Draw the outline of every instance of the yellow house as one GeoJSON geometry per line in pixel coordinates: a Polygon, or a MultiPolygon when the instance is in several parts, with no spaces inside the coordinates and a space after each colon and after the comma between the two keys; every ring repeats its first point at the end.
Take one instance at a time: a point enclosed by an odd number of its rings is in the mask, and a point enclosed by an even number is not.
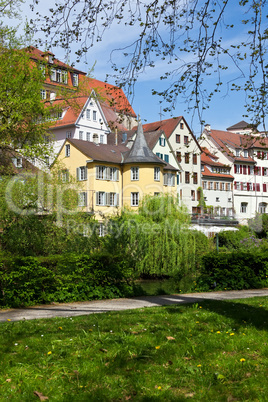
{"type": "Polygon", "coordinates": [[[64,168],[61,173],[63,181],[68,181],[69,175],[75,176],[81,185],[78,196],[78,206],[81,207],[81,211],[89,212],[93,212],[98,220],[102,220],[104,215],[110,214],[114,213],[117,209],[126,206],[136,210],[143,196],[148,194],[155,195],[162,193],[169,193],[176,196],[176,174],[178,169],[163,161],[152,152],[148,146],[144,135],[141,122],[139,124],[137,134],[131,149],[123,144],[102,144],[67,138],[56,159],[64,168]]]}

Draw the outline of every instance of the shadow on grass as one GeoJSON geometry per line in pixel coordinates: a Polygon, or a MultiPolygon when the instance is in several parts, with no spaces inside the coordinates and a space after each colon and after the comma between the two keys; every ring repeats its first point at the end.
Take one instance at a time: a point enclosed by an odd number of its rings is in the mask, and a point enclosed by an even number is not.
{"type": "MultiPolygon", "coordinates": [[[[170,296],[161,296],[159,306],[166,306],[169,312],[174,314],[178,313],[177,309],[186,304],[193,305],[195,302],[205,310],[219,314],[232,319],[238,325],[245,326],[245,322],[249,325],[251,325],[258,329],[268,330],[268,310],[261,306],[253,306],[240,301],[242,299],[232,300],[217,300],[205,299],[201,297],[186,297],[178,295],[174,295],[170,296]],[[179,299],[176,304],[175,299],[179,299]]],[[[157,303],[157,298],[155,298],[154,303],[157,303]]],[[[140,301],[143,298],[139,297],[140,301]]],[[[148,298],[143,299],[148,301],[148,298]]]]}

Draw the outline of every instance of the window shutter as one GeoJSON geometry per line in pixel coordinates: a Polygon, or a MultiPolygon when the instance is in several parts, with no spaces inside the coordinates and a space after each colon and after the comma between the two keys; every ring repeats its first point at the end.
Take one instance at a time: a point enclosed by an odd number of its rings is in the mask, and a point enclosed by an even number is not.
{"type": "Polygon", "coordinates": [[[253,191],[255,191],[255,183],[253,183],[253,191]]]}
{"type": "Polygon", "coordinates": [[[216,182],[214,182],[214,190],[216,190],[216,182]]]}
{"type": "Polygon", "coordinates": [[[263,183],[263,192],[267,192],[266,183],[263,183]]]}
{"type": "Polygon", "coordinates": [[[250,185],[251,184],[247,183],[247,191],[250,191],[250,185]]]}
{"type": "Polygon", "coordinates": [[[87,170],[88,170],[86,165],[85,167],[85,179],[83,180],[87,180],[87,170]]]}
{"type": "Polygon", "coordinates": [[[110,167],[106,167],[105,171],[106,175],[106,180],[110,180],[111,168],[110,167]]]}
{"type": "Polygon", "coordinates": [[[87,206],[87,192],[83,193],[85,194],[85,199],[84,197],[85,202],[85,206],[87,206]]]}
{"type": "Polygon", "coordinates": [[[100,175],[99,170],[99,166],[96,166],[96,179],[99,179],[99,173],[100,175]]]}
{"type": "Polygon", "coordinates": [[[119,170],[120,169],[116,168],[116,181],[119,181],[119,170]]]}
{"type": "Polygon", "coordinates": [[[164,185],[167,185],[168,183],[168,175],[166,172],[164,175],[164,185]]]}
{"type": "Polygon", "coordinates": [[[99,205],[99,192],[96,192],[96,205],[99,205]]]}
{"type": "Polygon", "coordinates": [[[172,186],[175,186],[175,176],[176,175],[172,174],[172,186]]]}
{"type": "Polygon", "coordinates": [[[257,187],[256,190],[259,191],[260,191],[260,183],[257,183],[256,186],[257,187]]]}
{"type": "Polygon", "coordinates": [[[237,173],[237,165],[235,163],[234,168],[234,173],[237,173]]]}
{"type": "Polygon", "coordinates": [[[110,206],[110,193],[105,193],[105,205],[110,206]]]}
{"type": "Polygon", "coordinates": [[[78,168],[80,167],[76,168],[76,173],[77,179],[79,182],[80,178],[80,168],[78,168]]]}
{"type": "Polygon", "coordinates": [[[237,189],[237,182],[234,182],[234,188],[237,189]]]}
{"type": "Polygon", "coordinates": [[[242,174],[242,165],[240,165],[240,174],[242,174]]]}
{"type": "Polygon", "coordinates": [[[248,175],[250,175],[250,166],[248,166],[248,175]]]}
{"type": "Polygon", "coordinates": [[[262,167],[262,176],[266,175],[265,174],[265,169],[266,168],[262,167]]]}

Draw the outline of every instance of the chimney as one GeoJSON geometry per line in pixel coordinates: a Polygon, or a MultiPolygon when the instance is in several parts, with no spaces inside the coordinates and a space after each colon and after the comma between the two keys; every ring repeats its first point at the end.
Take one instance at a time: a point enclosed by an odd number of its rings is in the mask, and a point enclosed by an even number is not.
{"type": "Polygon", "coordinates": [[[205,128],[209,133],[211,131],[211,127],[210,124],[205,124],[205,128]]]}

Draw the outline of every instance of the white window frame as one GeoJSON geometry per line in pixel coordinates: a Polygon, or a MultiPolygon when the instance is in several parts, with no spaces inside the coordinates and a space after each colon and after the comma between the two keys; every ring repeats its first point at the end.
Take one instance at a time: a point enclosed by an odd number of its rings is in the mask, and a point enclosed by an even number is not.
{"type": "Polygon", "coordinates": [[[69,182],[69,170],[67,169],[65,169],[61,171],[61,178],[62,182],[69,182]]]}
{"type": "Polygon", "coordinates": [[[112,181],[118,181],[119,179],[119,169],[115,167],[111,167],[110,170],[110,175],[109,179],[112,181]]]}
{"type": "Polygon", "coordinates": [[[97,121],[97,111],[95,110],[93,110],[93,121],[97,121]]]}
{"type": "Polygon", "coordinates": [[[16,158],[18,157],[14,157],[13,156],[12,161],[15,167],[20,168],[22,168],[22,158],[20,157],[16,158]]]}
{"type": "Polygon", "coordinates": [[[87,206],[87,192],[80,192],[78,195],[78,205],[79,207],[83,207],[87,206]]]}
{"type": "Polygon", "coordinates": [[[83,136],[84,132],[83,131],[79,131],[79,140],[83,140],[83,136]]]}
{"type": "Polygon", "coordinates": [[[96,166],[96,179],[99,180],[107,180],[107,168],[106,166],[98,165],[100,166],[96,166]]]}
{"type": "Polygon", "coordinates": [[[167,186],[175,186],[175,174],[171,173],[164,173],[164,185],[167,186]]]}
{"type": "Polygon", "coordinates": [[[102,134],[100,134],[100,144],[104,144],[104,135],[102,134]]]}
{"type": "Polygon", "coordinates": [[[86,109],[86,118],[87,120],[91,120],[91,109],[86,109]]]}
{"type": "Polygon", "coordinates": [[[96,192],[96,205],[101,206],[105,206],[106,204],[106,197],[105,195],[106,193],[102,191],[98,192],[96,192]]]}
{"type": "Polygon", "coordinates": [[[131,181],[138,181],[139,179],[139,167],[131,167],[131,181]]]}
{"type": "Polygon", "coordinates": [[[207,188],[207,181],[203,181],[203,189],[206,190],[207,188]]]}
{"type": "Polygon", "coordinates": [[[91,133],[90,132],[86,132],[86,139],[87,141],[91,141],[91,133]]]}
{"type": "Polygon", "coordinates": [[[244,202],[241,203],[240,212],[242,213],[246,213],[247,211],[247,209],[248,203],[244,202]]]}
{"type": "Polygon", "coordinates": [[[66,157],[70,157],[70,144],[66,144],[65,147],[65,155],[66,157]]]}
{"type": "Polygon", "coordinates": [[[135,207],[138,206],[139,206],[139,192],[131,192],[131,206],[135,207]]]}
{"type": "Polygon", "coordinates": [[[165,138],[163,137],[159,137],[159,145],[163,147],[165,146],[165,138]]]}
{"type": "Polygon", "coordinates": [[[74,86],[76,86],[77,88],[78,84],[78,80],[79,82],[78,77],[79,77],[77,73],[73,73],[72,79],[73,85],[74,86]]]}
{"type": "Polygon", "coordinates": [[[71,131],[67,131],[66,134],[66,138],[71,138],[72,134],[71,131]]]}
{"type": "Polygon", "coordinates": [[[40,92],[41,94],[41,99],[44,100],[46,99],[47,95],[47,91],[46,90],[42,88],[40,92]]]}
{"type": "Polygon", "coordinates": [[[82,166],[77,168],[77,180],[79,181],[83,181],[87,180],[87,166],[82,166]]]}
{"type": "Polygon", "coordinates": [[[154,167],[154,181],[160,181],[160,167],[154,167]]]}

